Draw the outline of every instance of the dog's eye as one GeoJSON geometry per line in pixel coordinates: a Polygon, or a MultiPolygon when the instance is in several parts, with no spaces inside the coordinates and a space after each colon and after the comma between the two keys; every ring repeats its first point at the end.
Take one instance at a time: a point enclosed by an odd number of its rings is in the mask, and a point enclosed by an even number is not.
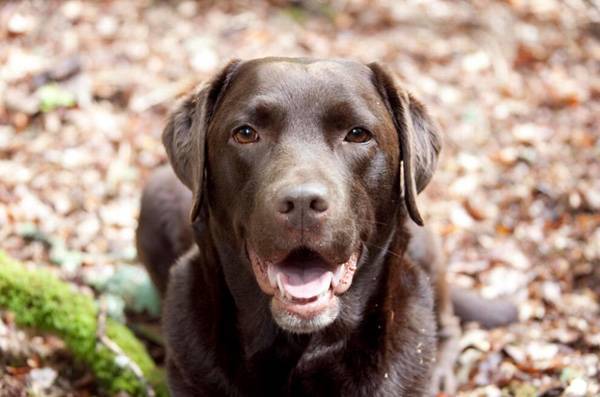
{"type": "Polygon", "coordinates": [[[351,129],[348,133],[345,138],[345,141],[353,143],[364,143],[372,139],[372,134],[367,130],[363,128],[357,127],[351,129]]]}
{"type": "Polygon", "coordinates": [[[245,144],[254,143],[259,140],[259,136],[257,132],[251,127],[246,125],[238,128],[234,131],[233,137],[236,142],[240,144],[245,144]]]}

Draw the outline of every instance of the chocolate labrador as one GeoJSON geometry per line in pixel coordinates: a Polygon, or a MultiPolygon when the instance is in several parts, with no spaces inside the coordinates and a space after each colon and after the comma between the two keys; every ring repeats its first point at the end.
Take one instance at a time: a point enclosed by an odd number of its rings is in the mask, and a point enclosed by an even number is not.
{"type": "MultiPolygon", "coordinates": [[[[443,259],[435,237],[425,229],[415,200],[432,178],[441,146],[440,135],[423,106],[377,63],[366,65],[352,61],[279,58],[231,62],[209,83],[188,97],[172,115],[162,136],[172,168],[161,168],[151,179],[143,193],[137,240],[139,254],[164,298],[163,315],[169,385],[173,396],[426,396],[439,387],[453,390],[451,371],[457,352],[455,340],[458,331],[444,274],[443,259]]],[[[496,302],[492,317],[476,314],[474,318],[494,326],[514,319],[514,307],[496,302]]]]}

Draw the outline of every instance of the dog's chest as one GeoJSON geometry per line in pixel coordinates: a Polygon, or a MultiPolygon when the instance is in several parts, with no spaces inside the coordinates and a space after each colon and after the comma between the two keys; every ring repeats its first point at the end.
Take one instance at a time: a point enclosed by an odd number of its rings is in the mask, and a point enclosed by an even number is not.
{"type": "Polygon", "coordinates": [[[355,366],[362,366],[362,376],[374,369],[374,357],[360,352],[349,354],[345,349],[347,341],[339,341],[331,344],[309,343],[300,351],[296,350],[288,345],[277,344],[267,351],[258,354],[251,360],[249,370],[249,379],[256,396],[305,396],[326,395],[330,396],[363,395],[362,390],[350,387],[357,376],[350,373],[355,366]]]}

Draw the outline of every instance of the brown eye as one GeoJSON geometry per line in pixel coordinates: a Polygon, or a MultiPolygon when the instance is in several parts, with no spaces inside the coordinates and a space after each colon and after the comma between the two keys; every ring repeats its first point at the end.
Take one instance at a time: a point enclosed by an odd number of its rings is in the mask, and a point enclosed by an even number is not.
{"type": "Polygon", "coordinates": [[[364,143],[372,139],[372,134],[367,130],[363,128],[357,127],[351,129],[348,133],[345,138],[345,141],[353,143],[364,143]]]}
{"type": "Polygon", "coordinates": [[[233,137],[236,142],[240,144],[248,144],[257,142],[259,140],[259,136],[257,132],[250,126],[245,125],[238,128],[234,131],[233,137]]]}

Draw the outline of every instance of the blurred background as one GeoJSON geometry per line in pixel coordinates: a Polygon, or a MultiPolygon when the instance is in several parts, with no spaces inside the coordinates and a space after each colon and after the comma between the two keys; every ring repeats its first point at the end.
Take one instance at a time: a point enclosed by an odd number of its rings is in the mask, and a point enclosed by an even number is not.
{"type": "MultiPolygon", "coordinates": [[[[505,296],[519,304],[521,323],[487,332],[469,324],[461,340],[462,352],[456,367],[461,396],[599,396],[600,392],[600,7],[596,0],[414,1],[371,0],[305,1],[40,1],[0,2],[0,249],[26,267],[47,269],[83,293],[107,303],[110,316],[128,324],[144,342],[159,365],[165,357],[157,329],[157,301],[143,270],[137,266],[134,238],[141,189],[150,171],[167,160],[159,138],[167,115],[174,102],[232,58],[253,58],[271,55],[351,58],[384,63],[402,77],[411,91],[427,105],[444,131],[445,144],[438,172],[421,199],[427,222],[443,235],[451,281],[478,290],[487,297],[505,296]]],[[[14,316],[0,307],[0,396],[86,396],[100,393],[91,375],[75,365],[59,338],[17,326],[14,316]]]]}

